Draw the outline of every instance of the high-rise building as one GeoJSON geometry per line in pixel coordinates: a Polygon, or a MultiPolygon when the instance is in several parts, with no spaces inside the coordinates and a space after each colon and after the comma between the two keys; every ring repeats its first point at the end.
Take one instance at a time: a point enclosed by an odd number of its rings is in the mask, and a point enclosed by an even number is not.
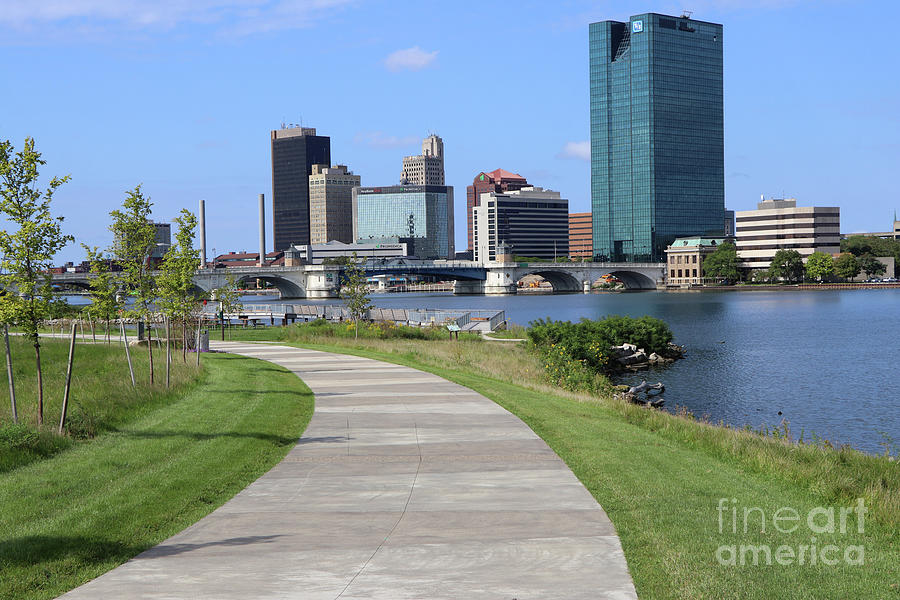
{"type": "Polygon", "coordinates": [[[312,173],[309,177],[310,219],[310,234],[311,244],[324,244],[331,241],[338,241],[351,244],[353,240],[352,221],[352,188],[360,185],[361,177],[352,173],[344,164],[331,167],[325,165],[313,165],[312,173]]]}
{"type": "Polygon", "coordinates": [[[815,251],[838,255],[840,251],[840,207],[797,207],[795,198],[762,200],[756,210],[736,212],[736,249],[742,268],[768,268],[776,252],[781,249],[796,250],[805,259],[815,251]]]}
{"type": "Polygon", "coordinates": [[[734,237],[735,233],[735,211],[731,210],[725,210],[724,215],[724,237],[729,238],[734,237]]]}
{"type": "Polygon", "coordinates": [[[331,165],[330,150],[330,137],[316,135],[316,128],[294,127],[284,128],[271,131],[272,182],[274,245],[275,251],[282,251],[294,244],[309,244],[310,238],[309,177],[315,164],[331,165]]]}
{"type": "Polygon", "coordinates": [[[452,259],[454,255],[454,235],[453,188],[449,186],[402,185],[385,187],[354,187],[352,193],[352,216],[355,241],[365,243],[382,240],[386,243],[406,243],[410,255],[423,259],[452,259]]]}
{"type": "Polygon", "coordinates": [[[583,213],[569,213],[569,256],[573,258],[579,258],[589,260],[593,257],[592,246],[592,216],[590,212],[583,213]]]}
{"type": "Polygon", "coordinates": [[[478,205],[473,208],[474,246],[474,260],[483,263],[497,260],[499,255],[510,255],[551,259],[569,256],[568,215],[568,199],[562,199],[559,192],[530,186],[504,193],[488,192],[481,194],[478,205]]]}
{"type": "Polygon", "coordinates": [[[481,172],[475,178],[472,185],[467,186],[466,208],[467,224],[468,250],[474,250],[473,239],[473,220],[472,213],[473,209],[478,203],[481,194],[488,192],[504,193],[508,191],[520,189],[529,185],[526,179],[518,174],[509,172],[502,169],[497,169],[491,172],[481,172]]]}
{"type": "Polygon", "coordinates": [[[422,141],[422,155],[403,157],[403,168],[401,176],[401,183],[411,185],[426,185],[441,186],[445,185],[444,166],[444,151],[442,138],[432,133],[422,141]]]}
{"type": "Polygon", "coordinates": [[[164,256],[171,246],[171,224],[167,222],[153,222],[155,232],[154,247],[151,253],[151,259],[162,259],[164,256]]]}
{"type": "Polygon", "coordinates": [[[663,261],[666,247],[678,237],[722,233],[724,218],[723,56],[722,25],[686,18],[650,13],[632,16],[628,22],[605,21],[589,25],[591,146],[591,185],[593,224],[593,253],[597,260],[632,261],[663,261]]]}

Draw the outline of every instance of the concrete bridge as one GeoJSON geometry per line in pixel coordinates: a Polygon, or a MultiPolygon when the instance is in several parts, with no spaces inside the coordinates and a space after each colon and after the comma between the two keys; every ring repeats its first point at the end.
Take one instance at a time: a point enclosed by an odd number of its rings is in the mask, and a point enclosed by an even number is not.
{"type": "MultiPolygon", "coordinates": [[[[423,261],[404,259],[368,261],[363,267],[367,276],[388,274],[401,275],[427,275],[455,281],[453,293],[461,295],[507,295],[517,293],[517,282],[527,275],[538,275],[548,281],[556,293],[590,292],[591,285],[605,275],[614,275],[630,289],[655,289],[664,285],[665,266],[661,263],[554,263],[548,262],[516,263],[492,263],[482,264],[470,261],[423,261]]],[[[254,266],[197,270],[194,280],[198,292],[208,293],[227,284],[227,275],[232,276],[239,283],[251,280],[262,280],[278,288],[283,298],[332,298],[338,295],[344,267],[339,265],[305,265],[301,266],[254,266]]],[[[52,275],[54,284],[86,288],[92,276],[88,273],[65,273],[52,275]]]]}

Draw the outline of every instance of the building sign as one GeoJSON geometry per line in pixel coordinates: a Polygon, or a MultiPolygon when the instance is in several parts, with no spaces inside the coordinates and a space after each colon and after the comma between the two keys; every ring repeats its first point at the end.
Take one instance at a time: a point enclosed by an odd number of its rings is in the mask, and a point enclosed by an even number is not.
{"type": "Polygon", "coordinates": [[[632,33],[638,33],[643,31],[643,23],[641,20],[637,20],[632,22],[632,33]]]}

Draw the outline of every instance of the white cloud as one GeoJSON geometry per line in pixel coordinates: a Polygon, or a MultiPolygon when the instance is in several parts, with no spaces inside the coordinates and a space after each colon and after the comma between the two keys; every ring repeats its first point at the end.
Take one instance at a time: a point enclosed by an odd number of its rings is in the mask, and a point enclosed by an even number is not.
{"type": "Polygon", "coordinates": [[[394,148],[405,147],[413,145],[420,141],[416,136],[404,136],[402,137],[387,135],[380,131],[364,132],[357,133],[354,137],[354,143],[361,144],[377,148],[394,148]]]}
{"type": "Polygon", "coordinates": [[[385,60],[385,65],[390,71],[411,70],[416,71],[427,67],[433,63],[439,51],[427,52],[416,46],[406,49],[398,50],[390,54],[385,60]]]}
{"type": "Polygon", "coordinates": [[[355,0],[192,0],[188,2],[181,0],[156,0],[152,2],[140,0],[4,0],[0,16],[0,25],[24,32],[55,26],[88,31],[143,30],[168,30],[182,25],[197,24],[211,26],[223,32],[234,34],[256,33],[273,30],[307,27],[330,12],[350,3],[355,0]]]}
{"type": "Polygon", "coordinates": [[[583,141],[573,142],[571,141],[566,143],[564,147],[557,156],[558,158],[573,159],[587,161],[589,161],[591,156],[590,143],[589,141],[583,141]]]}

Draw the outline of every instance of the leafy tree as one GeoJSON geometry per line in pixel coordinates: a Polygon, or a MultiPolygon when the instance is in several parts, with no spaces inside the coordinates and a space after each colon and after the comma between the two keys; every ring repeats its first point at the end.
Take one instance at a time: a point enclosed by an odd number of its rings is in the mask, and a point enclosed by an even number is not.
{"type": "Polygon", "coordinates": [[[808,278],[819,282],[829,279],[834,275],[835,269],[834,261],[831,255],[822,252],[816,251],[808,257],[805,269],[808,278]]]}
{"type": "Polygon", "coordinates": [[[857,258],[851,253],[847,252],[842,254],[836,259],[834,264],[836,274],[843,279],[851,280],[859,274],[861,269],[857,258]]]}
{"type": "Polygon", "coordinates": [[[886,265],[873,256],[869,255],[866,255],[859,258],[858,262],[861,270],[865,273],[867,277],[871,277],[881,275],[886,272],[886,265]]]}
{"type": "Polygon", "coordinates": [[[804,273],[804,266],[801,255],[795,250],[789,250],[781,249],[776,252],[770,265],[769,270],[770,277],[775,280],[782,280],[789,283],[800,281],[804,273]]]}
{"type": "Polygon", "coordinates": [[[739,279],[739,273],[738,266],[739,262],[735,245],[729,242],[725,242],[720,245],[710,254],[704,260],[702,266],[702,273],[704,277],[708,277],[716,279],[732,281],[739,279]]]}
{"type": "Polygon", "coordinates": [[[347,265],[351,262],[351,257],[344,255],[340,256],[334,257],[327,257],[323,259],[322,264],[327,266],[342,265],[340,266],[347,265]]]}
{"type": "Polygon", "coordinates": [[[38,189],[39,168],[46,163],[35,149],[33,138],[26,138],[23,149],[16,154],[10,141],[0,142],[0,213],[9,223],[0,233],[0,284],[9,292],[0,297],[0,321],[18,325],[35,350],[37,383],[38,425],[43,425],[43,396],[40,345],[38,330],[40,322],[50,313],[53,296],[49,272],[53,258],[73,237],[62,233],[61,225],[64,218],[52,216],[50,208],[52,198],[56,190],[69,180],[69,176],[53,177],[44,191],[38,189]]]}
{"type": "Polygon", "coordinates": [[[858,236],[851,236],[841,241],[841,248],[842,252],[849,252],[858,257],[868,255],[886,257],[893,256],[897,264],[900,264],[900,240],[856,235],[858,236]]]}
{"type": "Polygon", "coordinates": [[[226,274],[226,285],[213,290],[213,299],[219,302],[221,330],[222,341],[225,341],[225,324],[224,315],[228,313],[234,313],[242,310],[243,306],[240,299],[241,295],[237,288],[237,282],[232,274],[226,274]]]}
{"type": "Polygon", "coordinates": [[[92,303],[89,308],[89,312],[94,316],[105,321],[106,325],[106,335],[107,343],[110,344],[110,325],[111,317],[119,312],[122,305],[118,298],[118,280],[112,273],[110,269],[110,259],[103,256],[97,247],[92,248],[82,243],[87,255],[87,260],[90,265],[90,271],[94,276],[90,282],[90,292],[92,303]]]}
{"type": "Polygon", "coordinates": [[[157,280],[159,298],[157,306],[172,320],[177,320],[181,322],[183,338],[183,360],[186,360],[187,337],[186,336],[188,319],[195,313],[199,305],[199,298],[194,292],[193,277],[199,263],[199,250],[194,248],[197,220],[194,214],[186,209],[182,209],[180,215],[173,220],[178,226],[175,243],[170,247],[164,257],[157,280]]]}
{"type": "Polygon", "coordinates": [[[344,271],[344,278],[341,290],[341,296],[354,322],[355,328],[355,336],[358,340],[358,323],[372,306],[369,291],[361,261],[357,259],[357,255],[354,251],[353,258],[348,264],[344,271]]]}
{"type": "MultiPolygon", "coordinates": [[[[143,195],[140,184],[132,190],[128,191],[121,210],[115,210],[110,213],[113,221],[110,230],[113,234],[113,253],[123,269],[123,283],[126,290],[135,296],[135,302],[129,313],[136,318],[141,320],[149,318],[149,307],[154,298],[154,283],[152,278],[150,260],[155,240],[155,229],[150,219],[152,203],[143,195]]],[[[148,344],[151,386],[154,378],[152,343],[148,344]]]]}

